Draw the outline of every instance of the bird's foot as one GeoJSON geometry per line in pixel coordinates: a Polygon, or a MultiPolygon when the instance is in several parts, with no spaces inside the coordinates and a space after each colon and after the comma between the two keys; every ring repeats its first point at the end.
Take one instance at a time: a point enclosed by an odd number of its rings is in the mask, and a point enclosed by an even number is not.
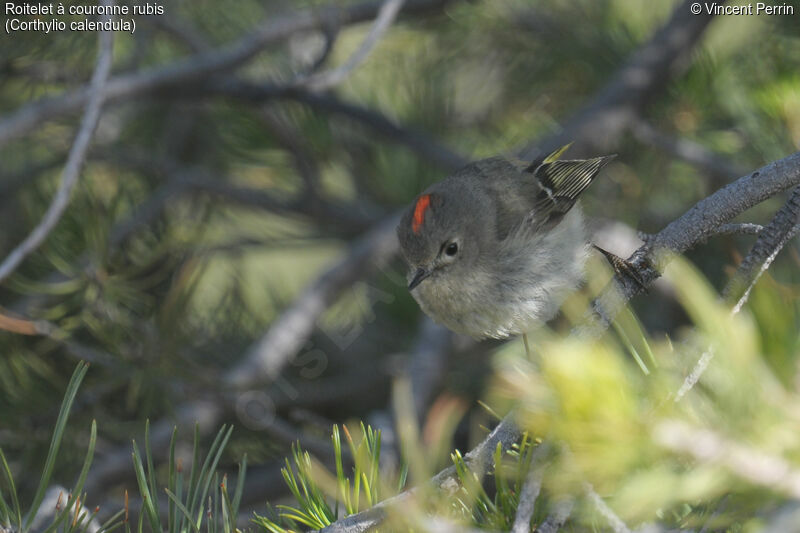
{"type": "Polygon", "coordinates": [[[596,245],[592,244],[595,249],[604,255],[613,268],[616,274],[631,279],[645,292],[647,292],[647,287],[637,270],[632,263],[596,245]]]}

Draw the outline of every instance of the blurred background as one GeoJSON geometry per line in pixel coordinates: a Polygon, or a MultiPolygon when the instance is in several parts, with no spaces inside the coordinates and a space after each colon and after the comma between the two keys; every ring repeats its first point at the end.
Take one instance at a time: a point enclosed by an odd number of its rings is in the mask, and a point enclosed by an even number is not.
{"type": "MultiPolygon", "coordinates": [[[[531,157],[574,140],[568,157],[619,154],[582,199],[598,243],[625,257],[641,244],[636,232],[655,233],[719,187],[800,148],[800,6],[793,16],[692,16],[688,2],[625,0],[409,0],[405,2],[169,0],[162,15],[136,17],[136,32],[116,32],[106,102],[68,206],[46,239],[0,284],[0,442],[22,493],[34,491],[69,375],[79,359],[92,363],[73,410],[53,479],[69,483],[79,470],[93,418],[99,427],[95,461],[86,485],[91,505],[106,502],[111,513],[134,482],[129,441],[142,438],[147,418],[157,462],[164,459],[173,425],[178,424],[178,453],[187,453],[195,421],[205,443],[224,422],[236,426],[219,466],[231,473],[245,452],[250,465],[243,512],[286,497],[279,471],[292,442],[326,458],[332,425],[362,420],[383,431],[385,461],[399,463],[391,384],[400,378],[411,383],[409,397],[424,435],[441,428],[442,413],[457,414],[451,447],[442,448],[437,466],[445,466],[452,446],[465,450],[482,438],[494,415],[480,404],[492,382],[492,357],[502,344],[458,338],[426,320],[409,294],[394,234],[395,214],[422,190],[469,160],[496,155],[531,157]]],[[[98,54],[98,32],[17,32],[0,37],[0,258],[8,255],[38,224],[56,192],[82,116],[98,54]]],[[[763,353],[791,382],[797,354],[798,245],[795,239],[759,283],[775,291],[759,305],[784,313],[786,337],[763,353]]],[[[721,291],[755,237],[725,234],[687,254],[713,286],[721,291]]],[[[673,333],[690,321],[667,285],[632,302],[646,332],[655,337],[673,333]]],[[[786,199],[778,196],[750,211],[740,221],[765,224],[786,199]]],[[[552,328],[568,333],[568,321],[557,317],[552,328]]],[[[776,320],[763,314],[765,329],[776,320]]]]}

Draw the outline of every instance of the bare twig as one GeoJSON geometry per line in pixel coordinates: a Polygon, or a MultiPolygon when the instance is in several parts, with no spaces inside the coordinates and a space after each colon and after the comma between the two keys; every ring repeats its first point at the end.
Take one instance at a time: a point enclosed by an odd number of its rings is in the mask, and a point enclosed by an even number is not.
{"type": "Polygon", "coordinates": [[[537,533],[556,533],[567,521],[574,507],[574,501],[570,498],[566,498],[555,502],[553,511],[537,529],[536,528],[537,533]]]}
{"type": "Polygon", "coordinates": [[[708,429],[696,428],[678,420],[670,420],[659,423],[654,430],[654,438],[657,443],[673,451],[686,454],[700,461],[726,467],[733,473],[750,482],[772,490],[776,490],[796,499],[800,499],[800,472],[781,457],[767,454],[759,450],[729,440],[708,429]]]}
{"type": "MultiPolygon", "coordinates": [[[[800,187],[796,187],[786,204],[778,211],[769,224],[758,233],[759,237],[741,264],[723,292],[723,297],[730,301],[740,294],[741,295],[732,308],[731,314],[738,314],[747,301],[752,290],[760,277],[769,267],[788,241],[800,231],[800,187]]],[[[709,347],[702,355],[689,374],[685,379],[675,398],[676,403],[696,385],[714,356],[713,347],[709,347]]]]}
{"type": "Polygon", "coordinates": [[[672,137],[657,130],[648,122],[638,117],[633,123],[631,129],[632,133],[640,142],[652,145],[707,172],[716,178],[727,181],[745,173],[744,169],[732,164],[725,158],[709,150],[697,142],[682,138],[672,137]]]}
{"type": "Polygon", "coordinates": [[[755,235],[759,234],[763,229],[762,225],[750,223],[727,223],[719,226],[715,232],[716,235],[732,234],[755,235]]]}
{"type": "Polygon", "coordinates": [[[753,288],[762,275],[771,265],[774,260],[788,241],[800,231],[800,227],[795,225],[790,230],[782,240],[778,243],[772,252],[764,261],[762,265],[755,274],[741,297],[734,306],[732,310],[734,314],[738,313],[747,301],[753,288]]]}
{"type": "Polygon", "coordinates": [[[381,7],[375,20],[368,34],[357,50],[340,67],[327,71],[318,73],[297,81],[295,85],[308,88],[313,91],[323,91],[331,88],[343,82],[369,55],[391,25],[406,0],[385,0],[381,7]]]}
{"type": "Polygon", "coordinates": [[[702,376],[714,356],[714,352],[712,347],[710,347],[705,351],[704,351],[699,359],[685,379],[674,397],[674,402],[678,402],[695,386],[702,376]]]}
{"type": "MultiPolygon", "coordinates": [[[[383,2],[367,1],[357,4],[340,7],[334,5],[326,7],[325,15],[311,9],[280,17],[271,17],[256,30],[230,45],[193,56],[185,60],[142,72],[111,78],[102,92],[106,102],[115,102],[182,85],[186,87],[199,80],[204,80],[213,75],[233,70],[245,63],[265,48],[281,41],[296,33],[318,29],[334,16],[342,25],[373,19],[383,2]]],[[[39,100],[19,109],[0,123],[0,146],[31,131],[40,123],[70,114],[83,107],[90,98],[91,88],[85,86],[56,96],[39,100]]],[[[443,7],[450,0],[408,0],[404,7],[407,12],[422,12],[443,7]]]]}
{"type": "Polygon", "coordinates": [[[733,314],[737,313],[746,302],[753,287],[760,277],[769,267],[777,255],[791,238],[797,233],[800,222],[800,187],[796,187],[789,199],[760,234],[754,245],[739,267],[736,273],[724,291],[724,296],[729,299],[739,298],[733,308],[733,314]]]}
{"type": "Polygon", "coordinates": [[[596,492],[590,483],[586,482],[584,484],[584,489],[589,499],[598,511],[607,521],[614,533],[630,533],[630,530],[627,526],[605,502],[596,492]]]}
{"type": "Polygon", "coordinates": [[[541,489],[542,481],[544,470],[544,466],[537,464],[539,459],[547,452],[549,446],[543,442],[536,450],[531,458],[531,462],[527,476],[520,493],[518,506],[516,512],[514,522],[511,529],[511,533],[528,533],[530,530],[530,524],[535,508],[535,504],[541,489]]]}
{"type": "MultiPolygon", "coordinates": [[[[398,124],[380,112],[341,100],[331,95],[314,93],[289,86],[258,84],[235,79],[215,80],[195,88],[195,95],[217,94],[233,98],[256,102],[262,102],[275,99],[285,99],[297,101],[321,111],[340,115],[363,124],[390,140],[406,146],[422,156],[448,170],[455,170],[465,165],[469,161],[461,155],[442,145],[425,133],[398,124]]],[[[187,93],[180,96],[185,99],[187,93]]]]}
{"type": "MultiPolygon", "coordinates": [[[[89,87],[86,92],[86,109],[78,132],[61,175],[59,187],[43,218],[26,239],[13,250],[0,265],[0,283],[4,280],[21,264],[24,259],[41,245],[56,225],[69,204],[71,193],[79,178],[89,145],[101,114],[105,96],[104,91],[111,69],[113,54],[113,32],[104,30],[99,34],[99,51],[97,61],[89,87]]],[[[102,20],[110,20],[110,16],[104,16],[102,20]]]]}
{"type": "Polygon", "coordinates": [[[8,331],[13,333],[30,336],[42,334],[36,322],[30,320],[8,316],[0,310],[0,330],[8,331]]]}
{"type": "Polygon", "coordinates": [[[319,317],[343,290],[362,277],[366,271],[384,263],[396,253],[399,246],[393,232],[399,218],[399,213],[384,220],[355,243],[342,260],[328,270],[309,287],[304,292],[280,318],[274,321],[265,335],[251,347],[244,360],[238,364],[223,378],[226,385],[236,388],[245,387],[275,379],[284,367],[303,345],[316,324],[319,317]]]}

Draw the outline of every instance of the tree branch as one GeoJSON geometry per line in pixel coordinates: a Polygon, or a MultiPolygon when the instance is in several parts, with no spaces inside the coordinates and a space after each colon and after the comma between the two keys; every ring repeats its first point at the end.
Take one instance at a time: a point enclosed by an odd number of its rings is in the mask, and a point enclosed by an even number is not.
{"type": "MultiPolygon", "coordinates": [[[[478,473],[485,473],[491,462],[494,453],[499,443],[503,451],[508,450],[512,444],[518,440],[521,434],[512,419],[513,413],[504,418],[492,432],[477,446],[464,456],[464,460],[471,470],[478,473]]],[[[371,508],[356,514],[348,516],[322,529],[320,533],[360,533],[377,526],[385,520],[388,508],[396,506],[414,498],[420,489],[414,488],[388,499],[371,508]]],[[[441,471],[428,482],[427,486],[436,490],[443,490],[451,494],[458,490],[460,485],[454,464],[441,471]]]]}
{"type": "MultiPolygon", "coordinates": [[[[194,88],[194,96],[213,94],[259,103],[274,99],[286,99],[305,104],[315,109],[344,116],[367,126],[388,139],[406,146],[445,169],[452,171],[464,166],[469,161],[459,154],[442,145],[425,133],[398,124],[380,112],[347,102],[330,95],[314,93],[287,85],[257,84],[236,79],[215,79],[205,85],[194,88]]],[[[185,93],[180,96],[186,97],[185,93]]]]}
{"type": "Polygon", "coordinates": [[[369,32],[357,50],[341,66],[334,69],[314,74],[306,78],[297,81],[295,86],[308,88],[313,91],[323,91],[331,88],[343,82],[369,55],[391,25],[406,0],[385,0],[369,32]]]}
{"type": "MultiPolygon", "coordinates": [[[[751,291],[760,277],[768,268],[788,241],[800,231],[800,186],[795,188],[788,201],[776,214],[767,227],[762,229],[756,242],[723,291],[723,298],[731,302],[738,297],[738,301],[733,305],[731,314],[735,315],[740,311],[748,299],[751,291]]],[[[713,347],[709,347],[702,354],[690,373],[685,379],[674,400],[676,402],[680,401],[697,383],[715,355],[713,347]]]]}
{"type": "Polygon", "coordinates": [[[242,388],[276,379],[283,368],[302,346],[315,326],[318,318],[344,289],[362,277],[365,272],[389,260],[397,251],[399,245],[393,234],[399,219],[399,213],[387,218],[354,243],[349,252],[333,267],[328,270],[303,292],[288,309],[272,323],[265,335],[250,348],[244,360],[237,364],[223,379],[227,387],[242,388]]]}
{"type": "MultiPolygon", "coordinates": [[[[0,265],[0,283],[4,280],[21,264],[24,259],[41,245],[57,224],[69,204],[71,193],[78,180],[93,134],[100,117],[105,98],[104,89],[110,73],[113,57],[113,31],[102,31],[99,36],[99,48],[98,57],[89,87],[86,91],[86,109],[78,132],[61,175],[59,187],[43,218],[26,239],[13,250],[0,265]]],[[[110,20],[110,16],[106,15],[101,20],[110,20]]]]}
{"type": "Polygon", "coordinates": [[[536,464],[542,455],[546,454],[549,447],[546,443],[542,443],[533,454],[526,479],[520,493],[518,506],[515,515],[514,522],[511,529],[511,533],[528,533],[530,530],[530,524],[535,508],[535,504],[541,489],[544,467],[536,464]]]}
{"type": "Polygon", "coordinates": [[[745,170],[736,165],[732,164],[725,158],[709,150],[697,142],[686,139],[669,136],[657,130],[648,122],[640,118],[636,118],[631,125],[631,132],[640,142],[652,145],[679,159],[683,160],[707,172],[716,178],[726,182],[745,173],[745,170]]]}
{"type": "Polygon", "coordinates": [[[584,489],[589,499],[598,511],[607,521],[614,533],[630,533],[630,530],[627,526],[605,502],[588,482],[584,482],[584,489]]]}
{"type": "Polygon", "coordinates": [[[736,234],[749,235],[758,235],[763,229],[762,225],[750,223],[727,223],[719,226],[714,235],[736,234]]]}
{"type": "MultiPolygon", "coordinates": [[[[697,203],[683,215],[651,238],[628,259],[646,286],[658,278],[673,255],[682,253],[713,236],[718,228],[743,212],[772,196],[800,184],[800,151],[785,158],[771,163],[758,170],[737,180],[697,203]]],[[[587,337],[597,337],[603,332],[626,302],[642,290],[636,280],[616,276],[596,300],[584,323],[574,328],[577,335],[587,337]]]]}
{"type": "Polygon", "coordinates": [[[693,16],[690,11],[691,0],[685,0],[677,6],[668,22],[654,34],[649,42],[637,49],[604,87],[584,106],[564,123],[562,130],[543,142],[535,141],[521,151],[523,159],[532,159],[543,153],[548,153],[573,141],[580,151],[601,150],[609,148],[634,122],[641,110],[684,62],[689,52],[700,38],[714,16],[704,13],[693,16]]]}
{"type": "Polygon", "coordinates": [[[786,204],[779,210],[770,222],[759,235],[755,243],[726,288],[723,295],[728,300],[739,298],[733,309],[733,314],[737,313],[746,302],[753,287],[760,277],[769,267],[777,255],[789,240],[797,233],[800,222],[800,187],[796,187],[786,204]]]}
{"type": "MultiPolygon", "coordinates": [[[[374,18],[383,2],[368,1],[343,7],[329,6],[321,10],[305,10],[289,15],[271,18],[257,29],[236,42],[215,50],[191,56],[187,59],[161,67],[113,78],[109,80],[102,92],[103,98],[109,103],[140,96],[183,84],[187,86],[215,75],[231,71],[245,63],[266,47],[279,42],[296,33],[318,29],[334,16],[341,25],[356,23],[374,18]]],[[[91,87],[86,86],[54,96],[38,100],[21,108],[0,123],[0,147],[12,139],[26,134],[43,122],[67,115],[81,108],[90,99],[91,87]]],[[[442,7],[452,0],[407,0],[405,12],[421,12],[442,7]]]]}
{"type": "Polygon", "coordinates": [[[570,498],[566,498],[558,501],[554,505],[554,510],[537,529],[537,533],[556,533],[567,521],[574,507],[574,500],[570,498]]]}

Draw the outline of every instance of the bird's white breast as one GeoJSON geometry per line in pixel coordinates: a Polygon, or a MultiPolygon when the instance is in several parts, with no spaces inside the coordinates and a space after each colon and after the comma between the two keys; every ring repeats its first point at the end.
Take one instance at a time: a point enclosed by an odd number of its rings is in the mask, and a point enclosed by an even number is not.
{"type": "Polygon", "coordinates": [[[457,284],[433,278],[422,282],[412,293],[423,310],[438,322],[455,331],[479,338],[503,338],[528,332],[554,316],[566,296],[580,285],[583,277],[583,269],[588,252],[582,214],[576,205],[559,224],[544,234],[536,234],[524,228],[499,243],[497,253],[484,258],[480,267],[473,268],[467,276],[457,284]]]}

